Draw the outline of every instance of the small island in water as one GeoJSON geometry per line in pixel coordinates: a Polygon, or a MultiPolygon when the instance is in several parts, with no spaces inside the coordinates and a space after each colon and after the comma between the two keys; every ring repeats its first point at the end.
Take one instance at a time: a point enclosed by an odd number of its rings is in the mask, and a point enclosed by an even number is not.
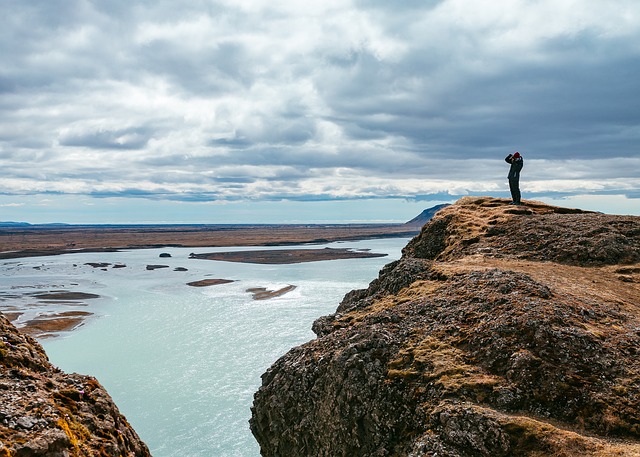
{"type": "Polygon", "coordinates": [[[330,260],[353,259],[383,257],[387,255],[369,252],[368,250],[354,250],[346,248],[327,248],[321,249],[297,249],[265,250],[222,252],[195,254],[190,255],[190,259],[202,259],[233,262],[264,264],[289,264],[330,260]]]}

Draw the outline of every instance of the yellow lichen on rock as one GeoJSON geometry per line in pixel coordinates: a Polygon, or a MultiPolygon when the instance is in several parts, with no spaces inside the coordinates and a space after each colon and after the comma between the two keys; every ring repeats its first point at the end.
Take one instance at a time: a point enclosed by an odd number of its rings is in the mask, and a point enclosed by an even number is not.
{"type": "Polygon", "coordinates": [[[149,450],[118,410],[112,399],[95,378],[74,374],[67,374],[52,366],[38,342],[28,335],[21,333],[0,313],[0,332],[4,355],[0,360],[0,437],[0,456],[65,455],[76,457],[94,456],[107,457],[123,456],[132,457],[150,457],[149,450]]]}

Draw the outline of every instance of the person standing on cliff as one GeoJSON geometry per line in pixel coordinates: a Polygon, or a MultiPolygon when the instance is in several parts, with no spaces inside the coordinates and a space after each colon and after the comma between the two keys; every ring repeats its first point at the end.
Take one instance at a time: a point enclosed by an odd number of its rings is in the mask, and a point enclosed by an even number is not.
{"type": "Polygon", "coordinates": [[[515,152],[514,154],[509,154],[505,159],[506,162],[510,164],[510,169],[508,174],[508,178],[511,195],[513,200],[511,204],[517,205],[521,205],[521,194],[519,186],[520,171],[522,170],[523,166],[523,159],[519,152],[515,152]]]}

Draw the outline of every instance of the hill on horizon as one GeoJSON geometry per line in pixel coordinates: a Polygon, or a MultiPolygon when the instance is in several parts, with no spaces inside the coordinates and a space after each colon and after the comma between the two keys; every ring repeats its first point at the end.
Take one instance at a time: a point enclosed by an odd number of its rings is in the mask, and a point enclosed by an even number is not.
{"type": "Polygon", "coordinates": [[[419,226],[421,227],[432,219],[435,214],[440,210],[451,205],[449,204],[440,204],[424,210],[424,211],[414,218],[409,221],[405,223],[405,225],[412,226],[419,226]]]}

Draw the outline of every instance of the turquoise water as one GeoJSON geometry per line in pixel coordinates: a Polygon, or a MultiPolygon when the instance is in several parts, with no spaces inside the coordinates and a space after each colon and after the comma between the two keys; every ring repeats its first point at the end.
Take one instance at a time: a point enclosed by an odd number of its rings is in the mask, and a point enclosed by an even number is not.
{"type": "MultiPolygon", "coordinates": [[[[383,265],[397,259],[408,240],[397,238],[321,245],[310,248],[345,247],[390,254],[382,258],[337,260],[287,265],[259,265],[188,259],[189,253],[250,249],[256,248],[172,248],[22,259],[1,264],[4,289],[20,290],[30,286],[45,289],[50,286],[100,294],[103,298],[89,301],[87,310],[97,313],[79,329],[42,342],[52,362],[64,370],[95,376],[106,388],[155,456],[259,456],[259,449],[248,428],[253,394],[261,384],[260,375],[279,357],[295,346],[312,339],[311,324],[318,317],[333,312],[346,292],[367,286],[383,265]],[[245,289],[262,286],[274,290],[291,284],[298,287],[287,295],[257,302],[245,289]],[[187,282],[207,278],[234,279],[233,283],[201,288],[188,287],[187,282]],[[101,270],[87,266],[86,262],[126,263],[126,268],[101,270]],[[146,264],[163,264],[171,267],[147,272],[146,264]],[[171,253],[172,258],[158,258],[161,252],[171,253]],[[187,267],[187,272],[174,271],[174,267],[187,267]]],[[[39,307],[30,313],[43,312],[39,307]]]]}

